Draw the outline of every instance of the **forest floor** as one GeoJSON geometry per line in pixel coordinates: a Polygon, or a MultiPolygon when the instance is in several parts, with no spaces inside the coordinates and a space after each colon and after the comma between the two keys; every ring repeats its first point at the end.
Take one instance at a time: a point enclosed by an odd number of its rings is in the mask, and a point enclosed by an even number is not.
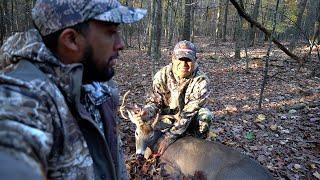
{"type": "MultiPolygon", "coordinates": [[[[320,179],[320,63],[316,56],[316,50],[312,54],[312,59],[299,69],[297,63],[275,47],[270,56],[270,65],[268,83],[264,92],[262,110],[258,109],[259,97],[263,75],[264,59],[268,48],[267,44],[248,48],[250,62],[248,71],[246,71],[246,58],[240,60],[234,59],[233,43],[227,43],[211,44],[206,38],[198,38],[194,41],[199,50],[198,59],[201,70],[205,72],[210,80],[209,87],[211,91],[211,96],[209,100],[209,106],[215,115],[215,119],[210,130],[210,140],[222,143],[250,156],[264,166],[268,168],[276,179],[320,179]]],[[[122,97],[127,90],[132,90],[126,102],[131,104],[136,103],[142,105],[151,87],[152,62],[145,52],[130,48],[123,51],[116,67],[117,73],[114,80],[118,83],[122,97]]],[[[131,179],[157,179],[161,177],[158,161],[154,159],[148,160],[142,163],[136,159],[135,152],[134,134],[135,126],[127,120],[121,119],[120,127],[126,158],[126,164],[131,179]]],[[[162,56],[156,69],[170,63],[172,47],[162,48],[162,56]]],[[[301,55],[308,51],[308,47],[302,47],[295,52],[301,55]]]]}

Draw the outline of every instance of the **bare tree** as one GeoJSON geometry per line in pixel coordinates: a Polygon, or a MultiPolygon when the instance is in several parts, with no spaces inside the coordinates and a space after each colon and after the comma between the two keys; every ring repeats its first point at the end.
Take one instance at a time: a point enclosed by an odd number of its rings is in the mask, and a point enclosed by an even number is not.
{"type": "Polygon", "coordinates": [[[235,27],[236,25],[235,30],[235,40],[236,38],[235,47],[235,59],[241,59],[241,47],[242,37],[241,39],[242,35],[241,36],[242,28],[242,23],[241,16],[239,16],[236,20],[235,27]]]}
{"type": "Polygon", "coordinates": [[[274,42],[277,46],[280,49],[290,57],[298,62],[300,65],[303,64],[304,60],[296,55],[290,51],[283,45],[274,37],[269,37],[271,36],[271,32],[268,30],[258,22],[254,21],[239,5],[235,0],[230,0],[230,1],[234,6],[237,10],[239,15],[243,17],[245,19],[252,25],[256,26],[258,28],[263,32],[264,32],[267,38],[271,38],[272,42],[274,42]]]}
{"type": "Polygon", "coordinates": [[[301,32],[302,29],[301,26],[303,14],[304,13],[307,2],[307,0],[301,0],[301,2],[299,3],[297,3],[297,19],[295,25],[295,26],[297,30],[292,32],[292,35],[289,47],[291,51],[292,50],[295,48],[295,42],[297,41],[297,37],[299,37],[298,35],[299,33],[297,32],[301,32]]]}
{"type": "Polygon", "coordinates": [[[5,30],[4,14],[4,5],[5,1],[3,1],[3,4],[0,4],[0,45],[2,45],[4,40],[5,30]]]}
{"type": "Polygon", "coordinates": [[[315,26],[316,18],[315,19],[317,12],[320,10],[316,8],[318,7],[317,6],[318,0],[311,0],[310,2],[309,0],[309,5],[307,7],[307,13],[304,26],[304,30],[306,35],[309,40],[312,35],[313,35],[315,26]]]}
{"type": "Polygon", "coordinates": [[[183,25],[184,24],[183,28],[182,37],[183,40],[190,40],[191,30],[191,23],[190,25],[191,19],[191,5],[192,7],[191,2],[191,0],[185,0],[185,8],[184,17],[184,21],[183,25]]]}
{"type": "MultiPolygon", "coordinates": [[[[259,8],[261,0],[256,0],[255,4],[252,11],[251,16],[255,22],[256,21],[257,21],[259,14],[259,8]]],[[[250,45],[254,45],[256,31],[256,27],[252,25],[251,24],[251,28],[249,30],[249,37],[248,35],[249,39],[250,45]]]]}
{"type": "Polygon", "coordinates": [[[228,12],[229,4],[229,0],[226,0],[225,5],[224,15],[224,19],[223,30],[222,41],[226,41],[227,28],[228,18],[228,12]]]}
{"type": "Polygon", "coordinates": [[[216,42],[218,38],[219,40],[222,36],[221,28],[222,26],[222,17],[221,12],[222,14],[222,8],[221,3],[222,5],[221,1],[223,0],[217,0],[218,7],[217,12],[216,19],[215,36],[215,40],[216,42]]]}
{"type": "Polygon", "coordinates": [[[152,26],[152,32],[151,51],[151,58],[153,63],[152,67],[152,77],[154,76],[156,69],[156,65],[161,56],[160,45],[161,40],[162,24],[162,1],[160,0],[153,0],[154,6],[154,20],[152,26]]]}
{"type": "Polygon", "coordinates": [[[263,96],[264,90],[267,83],[268,78],[269,64],[269,58],[272,47],[272,40],[275,34],[275,31],[277,23],[277,15],[278,11],[279,3],[280,0],[277,0],[276,5],[276,7],[273,19],[273,24],[271,34],[269,40],[269,46],[266,57],[264,71],[263,81],[262,81],[258,105],[259,109],[261,109],[263,96]]]}

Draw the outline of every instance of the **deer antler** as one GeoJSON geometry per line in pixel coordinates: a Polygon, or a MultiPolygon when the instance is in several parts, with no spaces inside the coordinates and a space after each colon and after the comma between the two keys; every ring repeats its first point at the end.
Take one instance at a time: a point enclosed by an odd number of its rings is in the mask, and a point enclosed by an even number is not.
{"type": "Polygon", "coordinates": [[[159,117],[160,115],[159,114],[161,113],[157,113],[157,114],[154,121],[152,122],[151,127],[154,128],[155,126],[159,121],[159,117]]]}
{"type": "Polygon", "coordinates": [[[122,103],[119,109],[120,113],[123,118],[127,120],[128,119],[129,119],[127,116],[126,117],[124,113],[125,107],[124,103],[127,96],[130,92],[130,90],[128,90],[124,95],[123,100],[122,98],[122,103]]]}

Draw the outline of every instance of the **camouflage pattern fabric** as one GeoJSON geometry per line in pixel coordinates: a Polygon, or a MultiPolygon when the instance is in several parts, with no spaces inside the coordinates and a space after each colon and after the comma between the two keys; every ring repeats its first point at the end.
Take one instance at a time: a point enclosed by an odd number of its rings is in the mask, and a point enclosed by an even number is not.
{"type": "Polygon", "coordinates": [[[153,117],[159,110],[161,114],[176,115],[174,119],[163,119],[161,127],[166,137],[173,140],[187,132],[191,125],[192,120],[197,127],[193,127],[197,132],[206,133],[213,118],[213,114],[206,107],[208,97],[210,93],[207,87],[208,83],[208,79],[206,75],[200,71],[197,65],[192,75],[186,78],[183,78],[179,80],[175,77],[172,71],[172,64],[169,64],[161,69],[154,77],[153,84],[153,94],[147,99],[147,103],[144,108],[148,111],[149,118],[153,117]]]}
{"type": "Polygon", "coordinates": [[[116,0],[37,0],[35,5],[32,11],[32,18],[36,26],[42,35],[45,36],[62,29],[72,26],[90,19],[92,19],[109,22],[120,23],[130,23],[138,21],[143,18],[146,14],[146,10],[138,8],[134,8],[123,6],[116,0]]]}
{"type": "MultiPolygon", "coordinates": [[[[127,179],[127,174],[123,171],[124,167],[120,147],[118,142],[116,146],[118,157],[113,159],[120,159],[115,164],[110,160],[112,156],[110,151],[105,151],[106,140],[103,134],[84,106],[80,102],[80,93],[83,69],[81,64],[75,64],[67,65],[61,64],[45,46],[38,31],[33,29],[23,33],[18,33],[8,39],[0,49],[0,151],[7,152],[18,159],[28,164],[33,170],[49,179],[127,179]],[[94,159],[106,164],[102,171],[98,171],[95,167],[94,159]],[[102,152],[98,156],[94,153],[90,153],[89,149],[89,145],[97,152],[102,152]],[[89,133],[83,132],[81,128],[85,129],[91,127],[89,133]],[[92,136],[91,141],[86,141],[92,136]]],[[[118,97],[117,91],[114,91],[107,96],[118,97]]],[[[113,108],[114,113],[113,116],[116,116],[115,112],[117,108],[113,108]]],[[[117,98],[110,101],[115,103],[117,98]]],[[[110,104],[112,108],[117,104],[110,104]]],[[[115,132],[114,136],[118,136],[115,132]]]]}
{"type": "Polygon", "coordinates": [[[192,42],[184,40],[177,43],[174,48],[173,53],[176,59],[185,58],[187,58],[193,61],[195,61],[197,59],[196,55],[197,51],[195,46],[192,42]]]}

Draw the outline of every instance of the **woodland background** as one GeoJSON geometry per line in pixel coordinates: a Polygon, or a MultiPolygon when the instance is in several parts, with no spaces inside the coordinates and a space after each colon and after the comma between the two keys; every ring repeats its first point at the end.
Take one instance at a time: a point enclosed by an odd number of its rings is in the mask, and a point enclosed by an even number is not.
{"type": "MultiPolygon", "coordinates": [[[[146,94],[150,91],[153,74],[160,68],[170,62],[172,49],[175,43],[183,39],[191,40],[197,45],[200,68],[209,75],[211,95],[208,105],[216,116],[210,131],[209,140],[217,141],[239,150],[257,160],[271,171],[276,179],[320,179],[320,56],[319,52],[320,8],[320,0],[162,0],[120,0],[123,4],[148,9],[148,16],[138,23],[126,25],[122,25],[122,32],[127,48],[123,52],[116,68],[118,72],[115,79],[118,83],[122,96],[127,89],[133,91],[127,102],[143,104],[146,94]]],[[[0,0],[0,45],[12,34],[32,27],[31,12],[35,0],[0,0]]],[[[129,122],[122,119],[120,124],[126,155],[126,163],[132,179],[145,179],[160,178],[159,167],[157,160],[148,160],[142,163],[137,161],[134,155],[134,126],[129,122]]]]}

